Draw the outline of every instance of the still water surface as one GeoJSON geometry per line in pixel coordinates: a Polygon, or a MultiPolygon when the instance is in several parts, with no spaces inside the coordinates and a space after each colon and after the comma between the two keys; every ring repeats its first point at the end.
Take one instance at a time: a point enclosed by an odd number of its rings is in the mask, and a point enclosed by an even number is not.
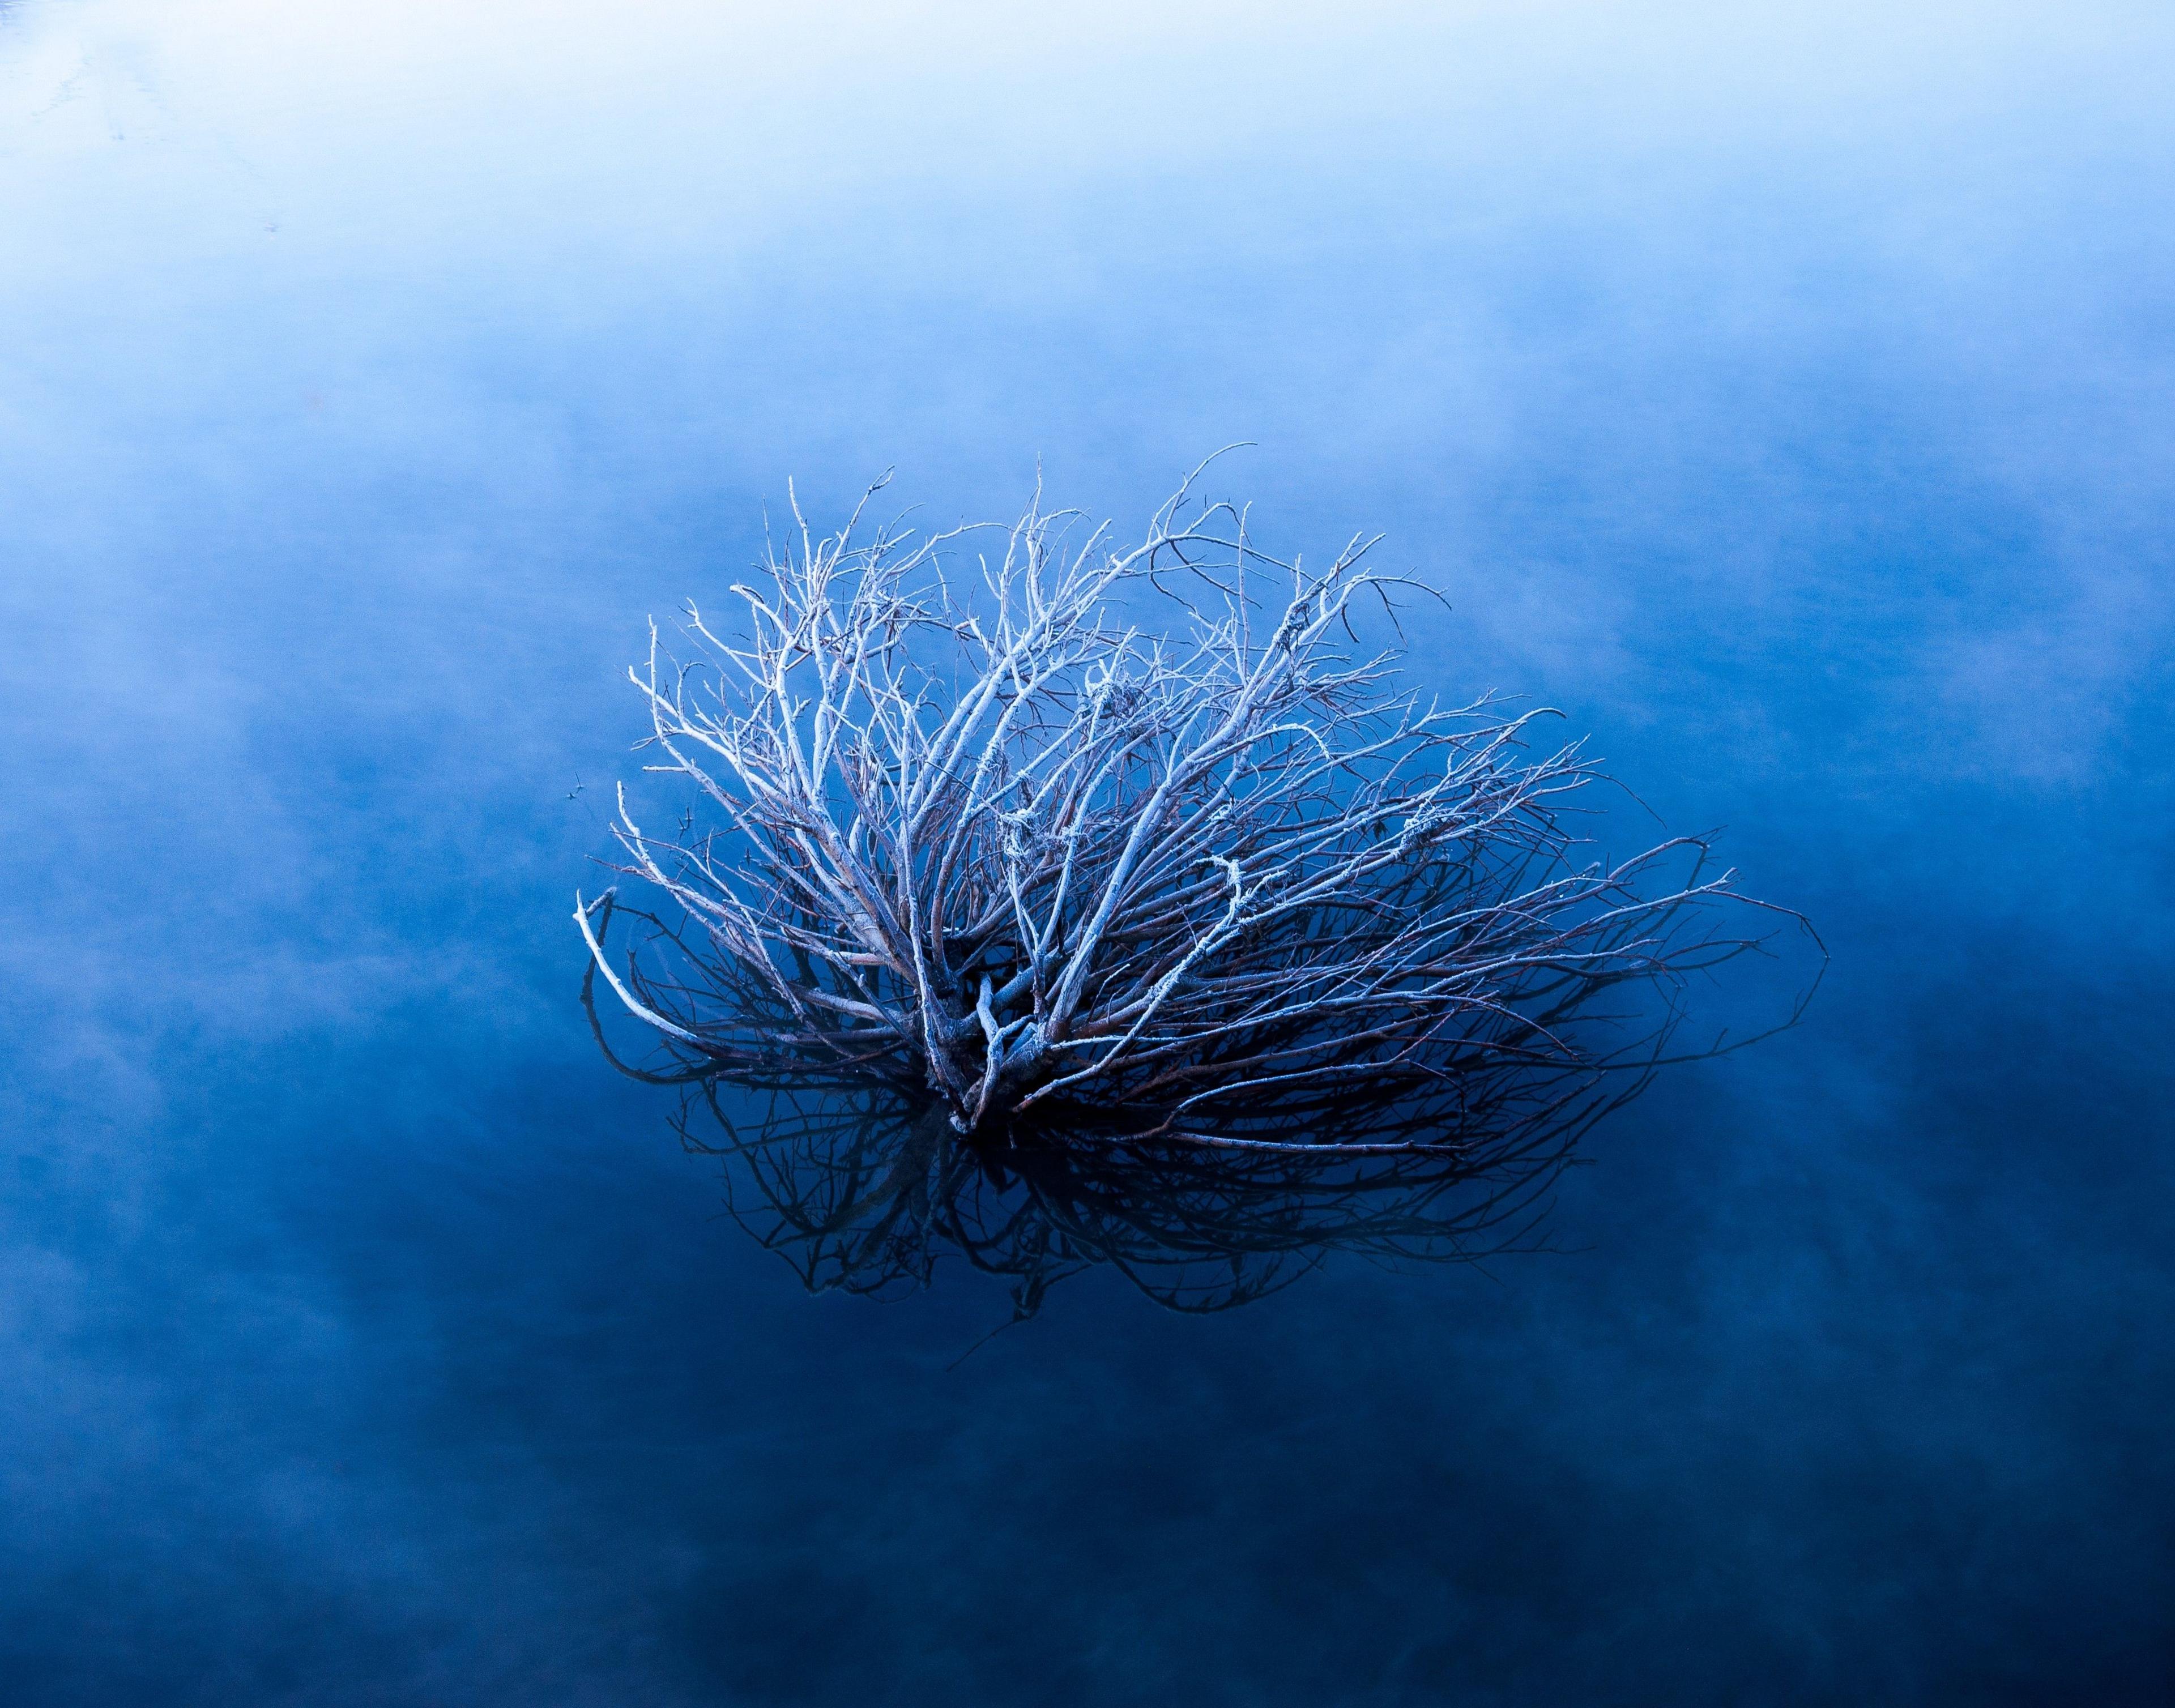
{"type": "Polygon", "coordinates": [[[2156,7],[1400,7],[823,8],[18,0],[0,14],[0,647],[8,1059],[0,1147],[0,1698],[20,1703],[2151,1703],[2175,1696],[2169,1019],[2175,413],[2175,24],[2156,7]],[[1010,510],[1043,465],[1054,495],[1130,521],[1205,450],[1239,439],[1258,533],[1316,552],[1364,528],[1451,591],[1415,661],[1446,692],[1522,689],[1564,708],[1670,828],[1722,827],[1749,888],[1809,912],[1835,960],[1807,1022],[1755,1051],[1681,1072],[1595,1136],[1559,1203],[1556,1255],[1400,1276],[1350,1263],[1243,1312],[1185,1320],[1093,1276],[952,1369],[1003,1300],[962,1277],[896,1307],[809,1296],[719,1215],[716,1179],[588,1040],[569,910],[642,714],[621,675],[659,614],[740,572],[790,477],[820,517],[888,464],[936,520],[1010,510]]]}

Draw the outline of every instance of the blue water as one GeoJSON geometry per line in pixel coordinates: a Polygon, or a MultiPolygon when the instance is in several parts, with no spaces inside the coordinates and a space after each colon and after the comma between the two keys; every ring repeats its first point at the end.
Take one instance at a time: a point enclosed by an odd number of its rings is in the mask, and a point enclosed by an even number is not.
{"type": "MultiPolygon", "coordinates": [[[[2175,614],[2175,20],[2160,6],[1530,6],[786,8],[21,0],[0,9],[0,791],[7,817],[0,1189],[0,1700],[10,1704],[2148,1703],[2175,1700],[2175,1141],[2168,1098],[2175,614]],[[1805,1023],[1752,1051],[1680,1071],[1594,1136],[1557,1206],[1554,1255],[1395,1275],[1350,1261],[1243,1311],[1181,1320],[1096,1274],[957,1366],[1004,1298],[963,1277],[896,1306],[815,1297],[721,1217],[715,1165],[679,1151],[663,1095],[613,1075],[588,1039],[570,912],[643,713],[621,675],[659,615],[742,570],[791,479],[820,518],[887,465],[933,521],[1010,511],[1043,464],[1052,496],[1131,521],[1203,452],[1243,439],[1225,480],[1275,545],[1321,552],[1363,528],[1451,590],[1413,661],[1444,691],[1519,689],[1561,706],[1669,828],[1716,827],[1749,889],[1809,913],[1834,960],[1805,1023]]],[[[1755,979],[1703,999],[1728,1023],[1774,995],[1755,979]]]]}

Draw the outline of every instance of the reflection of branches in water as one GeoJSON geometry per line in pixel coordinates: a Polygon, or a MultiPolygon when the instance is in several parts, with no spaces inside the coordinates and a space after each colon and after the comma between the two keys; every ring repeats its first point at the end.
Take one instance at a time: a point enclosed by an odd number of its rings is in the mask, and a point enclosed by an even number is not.
{"type": "Polygon", "coordinates": [[[1284,1125],[1279,1142],[1179,1141],[1114,1131],[1099,1110],[1059,1111],[998,1132],[959,1133],[941,1103],[867,1082],[774,1087],[742,1101],[697,1058],[659,1071],[620,1064],[638,1077],[682,1086],[677,1128],[689,1147],[725,1158],[730,1212],[762,1244],[786,1258],[810,1288],[891,1297],[925,1285],[947,1254],[1010,1282],[1017,1317],[1031,1316],[1055,1282],[1099,1264],[1112,1264],[1159,1304],[1192,1313],[1223,1309],[1275,1291],[1338,1250],[1386,1262],[1460,1261],[1535,1247],[1552,1188],[1588,1126],[1643,1090],[1673,1028],[1667,1020],[1600,1067],[1451,1084],[1430,1099],[1393,1082],[1313,1111],[1311,1126],[1284,1125]]]}

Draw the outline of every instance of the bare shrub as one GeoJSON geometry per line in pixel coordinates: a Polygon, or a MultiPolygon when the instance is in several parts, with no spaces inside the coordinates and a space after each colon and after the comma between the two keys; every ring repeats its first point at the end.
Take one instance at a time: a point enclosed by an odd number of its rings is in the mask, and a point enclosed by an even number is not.
{"type": "Polygon", "coordinates": [[[1265,556],[1233,504],[1196,500],[1196,471],[1130,545],[1037,500],[963,570],[968,529],[928,538],[853,519],[829,537],[799,524],[722,624],[689,607],[686,660],[668,658],[654,628],[648,667],[632,674],[650,707],[654,770],[693,784],[697,805],[670,836],[643,828],[620,794],[624,869],[664,899],[637,909],[608,894],[575,910],[596,972],[679,1063],[663,1076],[795,1092],[860,1087],[887,1106],[925,1106],[979,1153],[1117,1152],[1174,1180],[1177,1158],[1242,1159],[1269,1181],[1372,1158],[1478,1186],[1479,1222],[1431,1212],[1459,1238],[1528,1202],[1566,1158],[1577,1131],[1663,1055],[1682,980],[1761,941],[1719,928],[1732,875],[1709,871],[1703,840],[1676,838],[1614,864],[1588,857],[1569,827],[1599,776],[1580,745],[1530,746],[1545,708],[1511,713],[1489,698],[1445,708],[1399,676],[1395,596],[1424,588],[1369,570],[1360,540],[1321,567],[1265,556]],[[605,952],[615,914],[640,922],[622,956],[605,952]]]}

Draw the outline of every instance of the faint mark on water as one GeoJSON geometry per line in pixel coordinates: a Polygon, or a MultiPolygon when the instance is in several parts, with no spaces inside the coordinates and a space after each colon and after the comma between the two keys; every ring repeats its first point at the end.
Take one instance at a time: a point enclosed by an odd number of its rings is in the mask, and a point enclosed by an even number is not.
{"type": "Polygon", "coordinates": [[[149,144],[210,158],[230,187],[237,178],[247,184],[252,220],[265,236],[278,235],[284,223],[268,176],[223,125],[197,117],[190,98],[175,96],[158,64],[155,42],[91,8],[82,8],[42,41],[26,28],[33,19],[56,16],[58,8],[28,5],[25,0],[0,0],[0,24],[20,31],[15,68],[33,90],[18,106],[19,119],[7,151],[27,148],[41,138],[49,149],[66,146],[51,130],[51,122],[89,103],[100,138],[111,144],[149,144]]]}

